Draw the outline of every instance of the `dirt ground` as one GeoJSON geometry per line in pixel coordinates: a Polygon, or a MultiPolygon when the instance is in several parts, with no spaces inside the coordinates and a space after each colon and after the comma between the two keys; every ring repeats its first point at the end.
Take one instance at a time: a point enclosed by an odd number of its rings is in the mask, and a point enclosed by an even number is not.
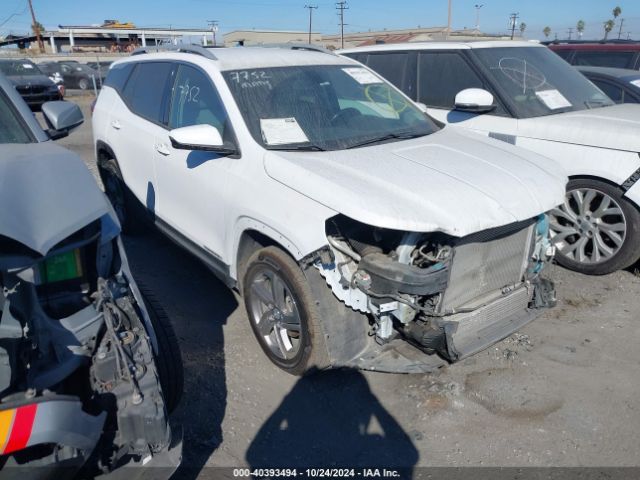
{"type": "MultiPolygon", "coordinates": [[[[184,398],[172,420],[184,427],[184,465],[189,468],[178,471],[178,478],[215,476],[203,466],[289,466],[299,464],[329,467],[333,465],[432,466],[538,466],[640,466],[640,279],[631,269],[602,277],[585,277],[554,266],[550,272],[559,292],[558,306],[511,337],[465,361],[429,375],[397,375],[352,371],[333,371],[302,379],[290,376],[269,363],[253,337],[241,300],[214,278],[202,264],[157,233],[126,239],[126,245],[136,278],[153,289],[169,315],[181,341],[186,376],[184,398]]],[[[82,105],[88,120],[79,130],[60,142],[79,154],[95,173],[87,97],[70,97],[82,105]]]]}

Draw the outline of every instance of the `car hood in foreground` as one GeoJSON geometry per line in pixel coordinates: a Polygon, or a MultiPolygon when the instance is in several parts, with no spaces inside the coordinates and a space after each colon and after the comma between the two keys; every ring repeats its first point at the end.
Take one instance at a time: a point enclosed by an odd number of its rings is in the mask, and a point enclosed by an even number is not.
{"type": "Polygon", "coordinates": [[[0,236],[8,237],[23,244],[44,256],[53,246],[91,222],[110,212],[107,201],[97,185],[93,177],[80,158],[71,152],[50,142],[26,144],[8,144],[0,145],[0,236]]]}
{"type": "Polygon", "coordinates": [[[612,106],[580,111],[563,113],[521,120],[518,121],[518,136],[603,148],[636,152],[640,152],[640,105],[632,104],[621,104],[612,106]]]}
{"type": "Polygon", "coordinates": [[[351,218],[370,225],[397,230],[426,232],[441,231],[454,236],[460,236],[530,218],[547,211],[563,202],[567,178],[561,167],[549,159],[495,140],[485,138],[473,133],[446,128],[436,133],[416,139],[348,150],[325,152],[266,152],[265,169],[270,177],[326,206],[351,218]]]}

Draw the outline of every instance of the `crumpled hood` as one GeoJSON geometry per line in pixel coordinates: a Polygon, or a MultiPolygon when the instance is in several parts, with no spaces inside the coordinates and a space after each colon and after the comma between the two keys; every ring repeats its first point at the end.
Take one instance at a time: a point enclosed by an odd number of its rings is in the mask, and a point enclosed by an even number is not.
{"type": "Polygon", "coordinates": [[[330,152],[268,152],[265,156],[265,170],[270,177],[326,206],[351,218],[370,225],[397,230],[427,232],[440,231],[459,237],[475,232],[527,219],[547,211],[563,202],[567,178],[562,168],[552,160],[498,141],[484,138],[474,133],[449,127],[426,137],[355,149],[330,152]]]}
{"type": "Polygon", "coordinates": [[[109,212],[109,207],[105,197],[98,187],[93,177],[79,157],[71,152],[50,142],[27,144],[8,144],[0,145],[0,235],[11,238],[44,255],[55,245],[86,225],[109,212]]]}
{"type": "Polygon", "coordinates": [[[621,104],[613,106],[573,112],[569,112],[522,120],[518,120],[518,136],[603,148],[636,152],[640,152],[640,105],[634,104],[621,104]]]}

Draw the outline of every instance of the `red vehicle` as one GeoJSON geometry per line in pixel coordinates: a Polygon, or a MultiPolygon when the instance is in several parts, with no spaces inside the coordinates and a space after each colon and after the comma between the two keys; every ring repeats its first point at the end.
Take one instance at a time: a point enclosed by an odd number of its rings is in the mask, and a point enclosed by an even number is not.
{"type": "Polygon", "coordinates": [[[640,69],[640,42],[635,41],[617,40],[611,41],[594,42],[576,41],[557,41],[545,43],[548,47],[572,65],[607,67],[633,69],[637,70],[640,69]]]}

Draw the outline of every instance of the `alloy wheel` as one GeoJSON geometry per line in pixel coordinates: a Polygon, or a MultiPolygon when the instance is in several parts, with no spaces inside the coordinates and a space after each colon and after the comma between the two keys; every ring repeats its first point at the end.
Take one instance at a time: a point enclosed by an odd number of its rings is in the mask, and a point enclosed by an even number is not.
{"type": "Polygon", "coordinates": [[[551,211],[551,226],[552,241],[556,245],[559,254],[575,262],[586,264],[597,264],[609,260],[617,254],[623,246],[627,232],[627,221],[621,207],[618,202],[604,192],[591,188],[577,188],[567,192],[564,204],[551,211]]]}
{"type": "Polygon", "coordinates": [[[276,357],[285,360],[290,360],[298,354],[302,344],[302,327],[299,309],[289,287],[278,273],[266,267],[257,272],[250,285],[251,320],[254,324],[261,340],[276,357]]]}

